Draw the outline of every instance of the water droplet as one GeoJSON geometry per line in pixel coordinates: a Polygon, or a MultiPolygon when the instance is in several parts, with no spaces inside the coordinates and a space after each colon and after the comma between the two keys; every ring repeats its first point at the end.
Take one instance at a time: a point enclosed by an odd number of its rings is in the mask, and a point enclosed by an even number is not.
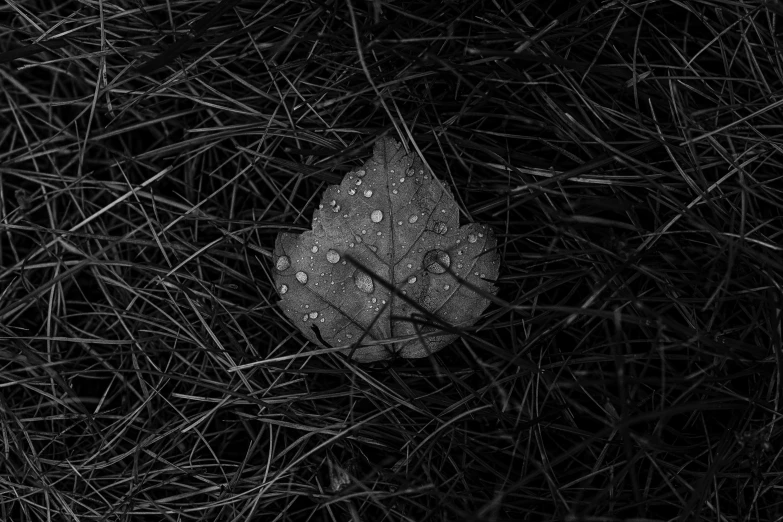
{"type": "Polygon", "coordinates": [[[471,234],[468,235],[468,239],[467,237],[469,243],[474,243],[477,241],[477,237],[476,235],[471,233],[471,234]]]}
{"type": "Polygon", "coordinates": [[[361,179],[357,179],[355,183],[356,186],[358,186],[362,184],[362,180],[361,179]]]}
{"type": "Polygon", "coordinates": [[[311,250],[313,254],[318,252],[318,246],[313,246],[311,250]]]}
{"type": "Polygon", "coordinates": [[[368,198],[372,196],[373,195],[373,191],[369,189],[364,191],[364,196],[368,198]]]}
{"type": "Polygon", "coordinates": [[[356,194],[356,190],[352,188],[348,192],[349,195],[354,195],[356,194]]]}
{"type": "Polygon", "coordinates": [[[306,284],[308,280],[308,275],[304,272],[302,271],[298,271],[295,276],[298,282],[302,284],[306,284]]]}
{"type": "Polygon", "coordinates": [[[430,251],[425,254],[423,262],[424,267],[430,272],[436,274],[442,274],[450,267],[450,257],[448,253],[442,250],[436,249],[430,251]]]}
{"type": "Polygon", "coordinates": [[[400,183],[403,183],[405,180],[405,178],[401,178],[399,179],[400,183]]]}
{"type": "Polygon", "coordinates": [[[333,209],[334,214],[339,212],[341,208],[340,205],[336,205],[333,209]]]}
{"type": "Polygon", "coordinates": [[[340,256],[338,252],[332,249],[331,249],[327,252],[326,257],[328,262],[332,264],[334,264],[340,261],[340,256]]]}
{"type": "Polygon", "coordinates": [[[283,283],[280,287],[279,291],[281,295],[285,294],[288,290],[288,286],[284,284],[283,283]]]}
{"type": "Polygon", "coordinates": [[[366,293],[372,293],[374,289],[374,284],[371,277],[366,273],[362,271],[357,271],[354,276],[354,281],[358,289],[366,293]]]}
{"type": "Polygon", "coordinates": [[[317,312],[314,311],[309,313],[309,317],[312,319],[316,319],[318,316],[318,312],[317,312]]]}
{"type": "Polygon", "coordinates": [[[447,291],[450,289],[450,285],[446,284],[447,285],[444,285],[443,289],[447,291]]]}
{"type": "Polygon", "coordinates": [[[308,319],[308,315],[306,314],[304,314],[303,318],[303,322],[304,321],[306,322],[308,319]]]}
{"type": "Polygon", "coordinates": [[[412,215],[408,218],[408,222],[412,224],[417,222],[418,218],[419,217],[415,214],[413,215],[412,215]]]}
{"type": "Polygon", "coordinates": [[[336,205],[336,201],[335,200],[331,200],[329,204],[329,205],[333,207],[334,206],[336,205]]]}
{"type": "Polygon", "coordinates": [[[361,170],[356,171],[356,175],[359,177],[363,177],[365,174],[365,170],[359,169],[361,170]]]}
{"type": "Polygon", "coordinates": [[[382,221],[383,217],[383,212],[380,210],[374,210],[371,214],[371,219],[374,223],[378,223],[382,221]]]}
{"type": "Polygon", "coordinates": [[[444,235],[447,233],[448,229],[446,224],[442,222],[438,221],[439,222],[436,222],[433,229],[437,234],[444,235]]]}
{"type": "Polygon", "coordinates": [[[410,276],[407,281],[409,284],[413,284],[416,283],[417,279],[415,276],[410,276]]]}
{"type": "Polygon", "coordinates": [[[400,227],[403,223],[402,221],[398,221],[397,223],[400,227]]]}
{"type": "Polygon", "coordinates": [[[394,194],[398,194],[398,190],[397,189],[393,189],[392,192],[394,194]]]}
{"type": "Polygon", "coordinates": [[[283,271],[289,268],[290,266],[290,260],[288,256],[283,256],[279,257],[276,263],[276,267],[278,271],[283,271]]]}

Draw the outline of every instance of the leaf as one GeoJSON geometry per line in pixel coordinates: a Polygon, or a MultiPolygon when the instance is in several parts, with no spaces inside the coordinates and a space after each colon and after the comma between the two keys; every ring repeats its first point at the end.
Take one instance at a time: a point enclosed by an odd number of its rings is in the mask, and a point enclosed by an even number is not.
{"type": "Polygon", "coordinates": [[[494,294],[499,264],[494,234],[487,226],[473,223],[460,227],[458,207],[449,190],[425,170],[420,158],[414,153],[408,154],[392,138],[383,138],[376,143],[372,158],[361,167],[346,174],[341,184],[328,187],[313,218],[312,230],[299,234],[279,233],[274,254],[274,280],[281,299],[279,304],[286,315],[310,341],[320,346],[346,347],[343,352],[364,363],[390,358],[394,352],[405,358],[424,357],[441,349],[459,336],[436,327],[437,321],[426,320],[425,311],[455,328],[473,325],[489,303],[489,299],[474,291],[471,286],[487,294],[494,294]]]}

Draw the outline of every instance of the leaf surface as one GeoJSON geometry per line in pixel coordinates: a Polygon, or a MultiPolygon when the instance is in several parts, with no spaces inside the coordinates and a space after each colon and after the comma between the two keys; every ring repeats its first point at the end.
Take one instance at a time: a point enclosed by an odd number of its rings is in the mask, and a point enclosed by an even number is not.
{"type": "Polygon", "coordinates": [[[481,292],[494,295],[499,263],[494,235],[489,227],[474,223],[459,227],[459,210],[450,190],[428,173],[416,153],[406,154],[404,149],[391,138],[381,138],[375,145],[373,156],[360,168],[347,173],[341,184],[328,186],[313,217],[312,229],[301,234],[279,233],[274,254],[274,278],[282,310],[310,341],[320,346],[344,347],[344,352],[363,363],[390,358],[394,354],[408,358],[424,357],[441,349],[459,337],[436,326],[436,321],[426,320],[425,311],[451,326],[464,327],[473,325],[490,302],[481,292]]]}

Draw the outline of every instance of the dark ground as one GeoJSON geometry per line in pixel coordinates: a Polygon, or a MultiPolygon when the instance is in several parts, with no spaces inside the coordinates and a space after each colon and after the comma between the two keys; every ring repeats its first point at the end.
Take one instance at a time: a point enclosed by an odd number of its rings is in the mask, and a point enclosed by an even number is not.
{"type": "Polygon", "coordinates": [[[781,519],[781,385],[783,80],[780,2],[675,1],[300,1],[15,1],[0,5],[0,519],[11,521],[447,521],[770,521],[781,519]],[[497,299],[459,340],[430,358],[359,365],[336,353],[318,354],[277,308],[270,255],[278,232],[306,230],[324,189],[366,160],[375,141],[385,134],[415,145],[456,197],[464,222],[487,222],[496,232],[501,260],[497,299]],[[333,489],[329,471],[347,484],[333,489]]]}

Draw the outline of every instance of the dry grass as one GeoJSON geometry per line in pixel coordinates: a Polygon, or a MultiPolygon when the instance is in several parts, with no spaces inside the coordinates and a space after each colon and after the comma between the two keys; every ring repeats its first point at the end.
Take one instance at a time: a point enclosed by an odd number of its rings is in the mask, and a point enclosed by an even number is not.
{"type": "Polygon", "coordinates": [[[780,443],[783,240],[781,5],[779,1],[430,1],[383,1],[17,0],[0,5],[0,467],[0,519],[10,521],[250,521],[463,521],[776,520],[782,517],[780,443]],[[441,178],[451,186],[467,218],[493,225],[503,258],[498,297],[477,328],[431,359],[359,366],[336,354],[316,355],[276,308],[269,253],[279,230],[305,230],[323,189],[366,158],[374,141],[383,134],[414,141],[441,178]],[[348,486],[332,491],[329,464],[349,470],[348,486]]]}

